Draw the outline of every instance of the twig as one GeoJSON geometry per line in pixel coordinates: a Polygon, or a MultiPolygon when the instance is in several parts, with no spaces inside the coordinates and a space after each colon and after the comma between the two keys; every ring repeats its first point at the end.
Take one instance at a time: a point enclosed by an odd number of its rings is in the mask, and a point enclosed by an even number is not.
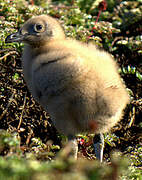
{"type": "MultiPolygon", "coordinates": [[[[3,68],[7,69],[8,67],[1,63],[0,62],[0,66],[4,67],[3,68]]],[[[1,73],[2,73],[4,72],[0,72],[1,73]]]]}
{"type": "Polygon", "coordinates": [[[34,5],[34,0],[30,0],[31,5],[34,5]]]}
{"type": "Polygon", "coordinates": [[[0,60],[2,60],[6,58],[8,56],[12,55],[13,54],[17,54],[18,55],[17,51],[10,51],[10,52],[6,54],[2,57],[0,57],[0,60]]]}
{"type": "Polygon", "coordinates": [[[22,123],[22,120],[25,106],[26,102],[26,98],[27,92],[24,98],[23,108],[22,111],[19,122],[17,129],[18,130],[19,130],[22,123]]]}
{"type": "Polygon", "coordinates": [[[2,49],[1,48],[0,53],[8,52],[9,51],[16,51],[16,49],[14,48],[8,48],[6,49],[2,49]]]}
{"type": "Polygon", "coordinates": [[[10,107],[12,101],[14,101],[13,96],[14,98],[15,92],[13,92],[13,93],[9,99],[9,102],[6,108],[0,116],[0,121],[2,119],[7,112],[9,107],[10,107]]]}
{"type": "Polygon", "coordinates": [[[142,104],[142,98],[141,98],[137,100],[133,100],[132,103],[133,104],[137,106],[141,106],[142,104]]]}
{"type": "Polygon", "coordinates": [[[132,109],[132,113],[130,110],[130,121],[128,125],[128,129],[129,128],[134,124],[135,118],[135,112],[136,114],[135,105],[132,109]]]}
{"type": "Polygon", "coordinates": [[[92,28],[91,35],[87,38],[90,38],[94,33],[95,28],[96,30],[96,25],[98,22],[98,20],[102,11],[105,11],[107,7],[107,2],[104,0],[100,2],[98,8],[99,10],[96,21],[94,23],[94,27],[92,28]]]}
{"type": "MultiPolygon", "coordinates": [[[[9,66],[3,65],[5,64],[0,63],[0,66],[3,68],[7,69],[7,72],[4,72],[0,71],[0,74],[7,73],[9,69],[12,70],[13,70],[13,68],[9,66]]],[[[19,72],[21,73],[23,71],[21,67],[21,69],[15,68],[17,69],[14,71],[19,72]]]]}
{"type": "Polygon", "coordinates": [[[33,132],[33,130],[31,129],[29,134],[28,135],[26,142],[26,145],[28,145],[32,136],[33,132]]]}

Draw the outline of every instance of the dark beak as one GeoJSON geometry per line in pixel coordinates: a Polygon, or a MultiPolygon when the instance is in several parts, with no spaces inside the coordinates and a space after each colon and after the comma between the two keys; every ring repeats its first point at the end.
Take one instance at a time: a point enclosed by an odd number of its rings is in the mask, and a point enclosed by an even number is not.
{"type": "Polygon", "coordinates": [[[23,41],[24,36],[18,32],[16,33],[14,33],[8,36],[7,37],[5,40],[6,43],[16,42],[20,42],[23,41]]]}

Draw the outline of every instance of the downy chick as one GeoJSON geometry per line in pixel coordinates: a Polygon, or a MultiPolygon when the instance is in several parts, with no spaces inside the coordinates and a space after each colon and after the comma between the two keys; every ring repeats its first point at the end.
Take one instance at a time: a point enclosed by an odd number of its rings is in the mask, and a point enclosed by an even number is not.
{"type": "Polygon", "coordinates": [[[75,40],[66,38],[61,26],[58,21],[51,17],[46,15],[41,15],[29,19],[17,33],[9,35],[6,40],[6,42],[23,42],[25,43],[22,61],[25,80],[33,96],[44,108],[49,114],[55,126],[59,132],[64,134],[69,137],[70,142],[75,158],[77,155],[77,143],[74,137],[78,133],[89,132],[97,134],[94,143],[95,152],[98,159],[102,162],[103,152],[103,138],[102,133],[106,132],[115,125],[121,118],[123,114],[123,110],[128,102],[129,98],[125,88],[125,86],[120,77],[117,70],[117,66],[111,55],[103,51],[98,50],[94,45],[82,43],[75,40]]]}

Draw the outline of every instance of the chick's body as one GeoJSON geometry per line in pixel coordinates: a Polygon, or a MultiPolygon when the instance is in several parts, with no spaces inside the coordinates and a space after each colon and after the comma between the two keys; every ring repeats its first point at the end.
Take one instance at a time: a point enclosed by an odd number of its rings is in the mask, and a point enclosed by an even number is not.
{"type": "Polygon", "coordinates": [[[66,147],[63,151],[63,154],[71,153],[75,159],[77,158],[78,146],[77,141],[74,135],[78,133],[91,131],[96,134],[93,140],[94,151],[97,159],[102,163],[104,143],[103,133],[107,131],[119,121],[123,113],[123,110],[128,102],[129,98],[124,85],[117,71],[117,66],[115,62],[109,54],[103,51],[98,50],[94,45],[82,43],[78,41],[66,38],[60,24],[52,17],[45,15],[39,15],[41,16],[34,17],[28,20],[18,32],[10,35],[6,38],[6,42],[24,42],[25,44],[22,60],[25,80],[33,96],[44,108],[48,112],[58,131],[68,136],[69,141],[66,147]]]}
{"type": "Polygon", "coordinates": [[[34,48],[30,45],[25,46],[23,57],[23,66],[25,79],[31,92],[35,98],[44,108],[50,115],[53,122],[58,130],[66,135],[74,134],[94,130],[95,133],[106,132],[119,121],[122,115],[122,111],[128,102],[128,97],[123,83],[120,78],[117,71],[117,67],[114,61],[108,53],[99,50],[92,44],[87,45],[77,41],[69,39],[62,38],[50,40],[49,42],[44,43],[44,46],[34,48]],[[91,124],[93,124],[95,128],[91,129],[91,124]]]}

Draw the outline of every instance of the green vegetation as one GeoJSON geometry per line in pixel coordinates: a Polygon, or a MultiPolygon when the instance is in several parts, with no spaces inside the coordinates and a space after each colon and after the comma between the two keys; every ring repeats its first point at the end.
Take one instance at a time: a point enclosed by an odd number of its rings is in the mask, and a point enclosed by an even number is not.
{"type": "Polygon", "coordinates": [[[142,125],[141,121],[142,113],[142,37],[141,33],[142,25],[142,0],[132,1],[128,0],[122,1],[107,0],[107,10],[103,9],[97,22],[97,16],[100,10],[99,4],[102,0],[75,0],[60,1],[35,0],[33,5],[29,4],[29,1],[21,0],[0,0],[0,103],[0,173],[0,180],[37,180],[41,179],[52,180],[57,179],[70,180],[74,179],[81,180],[114,180],[118,179],[127,180],[142,180],[142,157],[141,134],[142,125]],[[17,43],[5,44],[5,40],[6,36],[16,31],[28,19],[32,16],[41,14],[49,14],[59,20],[62,25],[67,36],[74,38],[87,43],[91,42],[111,53],[114,57],[119,65],[119,71],[126,84],[129,93],[132,100],[125,111],[124,116],[120,123],[105,135],[104,163],[100,164],[95,160],[92,144],[91,146],[92,135],[78,135],[77,137],[79,144],[79,152],[78,154],[79,160],[76,162],[62,155],[59,151],[66,140],[64,136],[59,134],[53,126],[49,116],[34,100],[29,92],[23,79],[20,59],[23,45],[17,43]],[[118,152],[112,152],[118,150],[118,152]]]}

